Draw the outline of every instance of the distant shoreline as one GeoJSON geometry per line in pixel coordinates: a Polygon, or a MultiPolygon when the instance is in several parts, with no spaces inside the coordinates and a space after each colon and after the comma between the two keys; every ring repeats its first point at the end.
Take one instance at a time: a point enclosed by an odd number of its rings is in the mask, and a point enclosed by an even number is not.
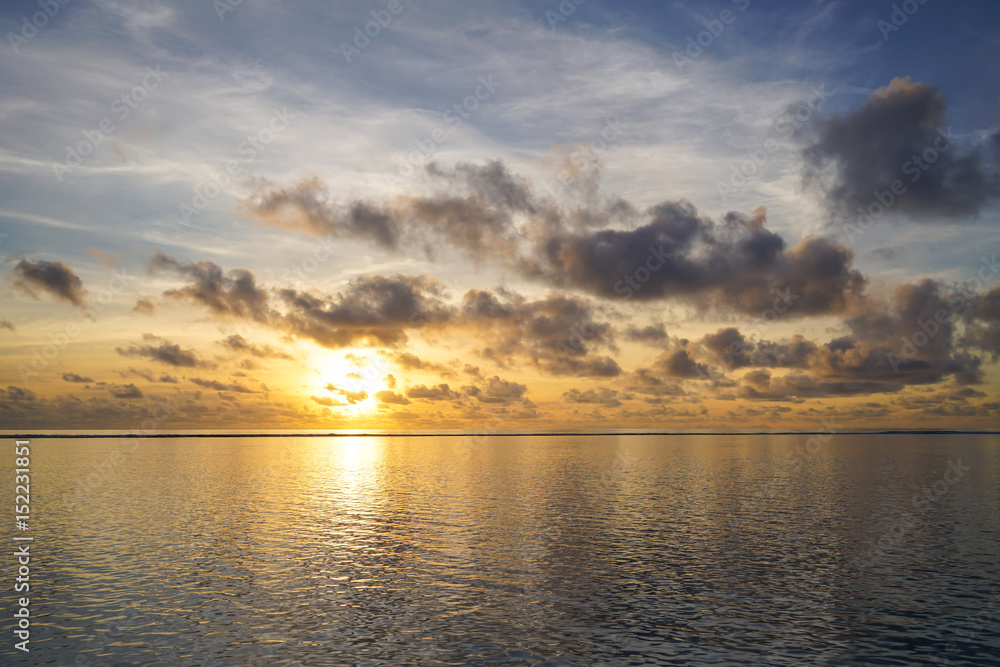
{"type": "MultiPolygon", "coordinates": [[[[463,437],[479,434],[483,432],[441,433],[437,432],[376,432],[354,433],[323,432],[319,433],[160,433],[142,435],[131,433],[85,433],[71,434],[49,433],[29,433],[2,435],[6,438],[71,438],[76,439],[130,437],[153,438],[218,438],[317,437],[339,438],[348,437],[463,437]]],[[[581,432],[539,432],[492,432],[484,434],[493,437],[565,437],[632,436],[727,436],[794,435],[798,436],[821,435],[830,435],[829,431],[789,431],[719,432],[665,431],[633,432],[607,431],[581,432]]],[[[879,431],[838,431],[833,435],[999,435],[1000,431],[922,430],[883,430],[879,431]]]]}

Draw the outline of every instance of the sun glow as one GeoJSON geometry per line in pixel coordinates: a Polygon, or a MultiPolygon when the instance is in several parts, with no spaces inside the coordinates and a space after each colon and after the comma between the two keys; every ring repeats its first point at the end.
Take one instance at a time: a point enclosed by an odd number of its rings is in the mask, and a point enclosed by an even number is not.
{"type": "Polygon", "coordinates": [[[386,361],[380,356],[369,351],[348,351],[330,353],[317,363],[322,385],[322,395],[329,398],[328,408],[342,415],[363,415],[373,413],[378,405],[374,394],[387,388],[384,379],[388,373],[386,361]]]}

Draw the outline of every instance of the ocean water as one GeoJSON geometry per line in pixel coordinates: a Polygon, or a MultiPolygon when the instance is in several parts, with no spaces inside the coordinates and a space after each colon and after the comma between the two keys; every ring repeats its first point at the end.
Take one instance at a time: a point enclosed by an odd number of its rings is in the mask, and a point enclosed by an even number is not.
{"type": "MultiPolygon", "coordinates": [[[[164,438],[134,442],[120,438],[31,440],[31,654],[13,650],[11,612],[4,613],[2,664],[78,665],[1000,665],[1000,435],[860,435],[840,434],[821,438],[802,435],[164,438]]],[[[5,609],[14,610],[13,526],[4,527],[5,609]]],[[[13,454],[0,476],[13,492],[13,454]]]]}

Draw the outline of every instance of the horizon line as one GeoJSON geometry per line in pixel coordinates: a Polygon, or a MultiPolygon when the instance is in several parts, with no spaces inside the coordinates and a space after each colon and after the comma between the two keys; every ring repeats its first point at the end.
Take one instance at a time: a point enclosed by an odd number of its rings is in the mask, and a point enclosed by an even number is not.
{"type": "Polygon", "coordinates": [[[888,430],[798,431],[649,431],[630,432],[626,431],[534,431],[528,432],[498,431],[485,433],[478,431],[446,432],[391,432],[379,431],[350,433],[340,432],[308,432],[274,433],[261,432],[241,433],[228,432],[206,433],[190,432],[139,434],[133,432],[119,433],[95,432],[91,433],[26,433],[2,434],[6,438],[73,438],[78,439],[127,437],[156,438],[297,437],[463,437],[477,434],[497,437],[580,436],[592,437],[628,435],[642,436],[714,436],[749,435],[1000,435],[1000,430],[984,430],[918,429],[912,430],[890,429],[888,430]]]}

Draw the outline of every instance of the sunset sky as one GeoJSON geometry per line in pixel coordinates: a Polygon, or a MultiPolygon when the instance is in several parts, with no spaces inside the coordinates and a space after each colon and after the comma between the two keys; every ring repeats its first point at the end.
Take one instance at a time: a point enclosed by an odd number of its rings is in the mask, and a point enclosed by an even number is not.
{"type": "Polygon", "coordinates": [[[341,2],[43,0],[4,3],[0,154],[0,428],[34,432],[58,429],[416,429],[805,430],[881,428],[995,428],[1000,422],[1000,130],[1000,3],[718,0],[704,3],[591,0],[480,2],[409,0],[341,2]]]}

